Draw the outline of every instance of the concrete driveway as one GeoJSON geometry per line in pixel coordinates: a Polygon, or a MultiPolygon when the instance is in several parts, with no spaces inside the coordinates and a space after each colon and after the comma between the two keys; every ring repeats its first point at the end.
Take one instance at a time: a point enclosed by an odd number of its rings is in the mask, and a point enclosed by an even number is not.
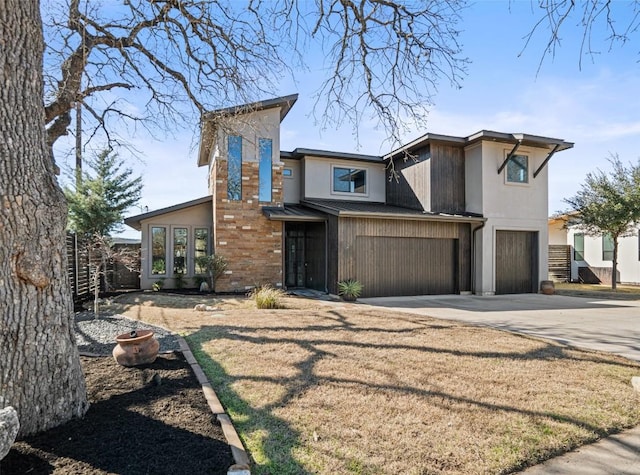
{"type": "Polygon", "coordinates": [[[369,298],[358,299],[361,303],[393,309],[398,311],[454,320],[552,339],[568,345],[614,353],[640,362],[640,301],[605,300],[590,298],[535,294],[520,294],[516,295],[482,296],[463,295],[369,298]]]}

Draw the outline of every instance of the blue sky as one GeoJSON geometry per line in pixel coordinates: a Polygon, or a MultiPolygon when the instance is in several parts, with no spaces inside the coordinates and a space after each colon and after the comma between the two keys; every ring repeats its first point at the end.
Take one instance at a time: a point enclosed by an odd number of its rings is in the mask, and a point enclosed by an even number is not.
{"type": "MultiPolygon", "coordinates": [[[[636,162],[640,156],[640,87],[639,63],[640,39],[610,51],[605,41],[595,41],[602,53],[595,58],[583,57],[581,69],[579,50],[583,32],[575,26],[580,18],[572,18],[563,33],[563,44],[554,57],[547,56],[539,70],[546,38],[541,31],[524,50],[526,36],[535,21],[530,0],[518,1],[479,1],[463,12],[460,27],[463,31],[460,39],[464,54],[471,62],[460,90],[442,82],[434,99],[435,105],[430,111],[427,130],[411,130],[405,137],[408,141],[427,132],[465,136],[482,129],[514,133],[520,132],[564,139],[575,143],[574,149],[556,154],[549,164],[549,214],[567,207],[561,200],[576,192],[588,172],[608,169],[607,156],[617,152],[624,162],[636,162]]],[[[144,177],[144,187],[141,206],[153,210],[207,195],[206,169],[196,166],[197,140],[193,133],[184,133],[161,141],[140,134],[134,141],[145,162],[131,161],[134,169],[144,177]]],[[[359,148],[349,126],[321,131],[312,118],[313,94],[319,86],[318,70],[296,75],[296,82],[284,81],[276,95],[299,94],[299,99],[281,126],[281,146],[284,151],[300,147],[372,154],[386,153],[383,134],[371,124],[362,124],[359,148]]],[[[136,237],[138,233],[127,228],[123,236],[136,237]]],[[[603,31],[596,30],[594,40],[598,40],[603,31]]]]}

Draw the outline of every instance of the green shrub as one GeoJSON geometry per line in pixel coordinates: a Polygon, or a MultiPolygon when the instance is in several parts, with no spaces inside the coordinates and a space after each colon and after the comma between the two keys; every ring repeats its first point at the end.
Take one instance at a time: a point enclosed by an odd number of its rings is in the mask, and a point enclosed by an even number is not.
{"type": "Polygon", "coordinates": [[[338,282],[338,293],[344,300],[349,301],[355,301],[361,294],[363,289],[363,285],[358,281],[354,279],[347,279],[342,281],[338,282]]]}
{"type": "Polygon", "coordinates": [[[264,285],[253,289],[249,294],[249,297],[254,300],[258,309],[274,309],[283,308],[281,300],[285,295],[285,292],[281,289],[275,288],[270,285],[264,285]]]}
{"type": "Polygon", "coordinates": [[[184,274],[180,273],[174,273],[174,280],[175,288],[179,290],[184,288],[186,284],[184,274]]]}
{"type": "Polygon", "coordinates": [[[152,290],[157,292],[161,290],[164,286],[164,278],[163,278],[156,280],[152,285],[152,290]]]}

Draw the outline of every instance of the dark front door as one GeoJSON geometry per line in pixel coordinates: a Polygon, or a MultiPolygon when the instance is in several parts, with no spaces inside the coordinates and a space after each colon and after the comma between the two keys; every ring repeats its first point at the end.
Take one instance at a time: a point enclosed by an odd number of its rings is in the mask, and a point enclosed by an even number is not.
{"type": "Polygon", "coordinates": [[[285,223],[285,284],[287,288],[298,287],[304,287],[324,291],[326,284],[325,224],[313,222],[311,223],[285,223]]]}
{"type": "Polygon", "coordinates": [[[285,283],[286,287],[304,287],[306,282],[305,263],[305,254],[304,243],[305,245],[304,227],[300,225],[292,225],[288,223],[286,225],[285,244],[286,248],[285,259],[286,274],[285,283]]]}

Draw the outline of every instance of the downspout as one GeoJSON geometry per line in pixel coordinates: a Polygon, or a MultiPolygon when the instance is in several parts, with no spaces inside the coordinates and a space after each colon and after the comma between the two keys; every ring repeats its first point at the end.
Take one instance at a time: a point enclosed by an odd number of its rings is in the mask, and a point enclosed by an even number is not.
{"type": "Polygon", "coordinates": [[[482,221],[482,223],[472,231],[471,254],[471,291],[474,296],[476,293],[476,240],[477,242],[476,235],[477,231],[478,231],[485,227],[486,221],[482,221]]]}

